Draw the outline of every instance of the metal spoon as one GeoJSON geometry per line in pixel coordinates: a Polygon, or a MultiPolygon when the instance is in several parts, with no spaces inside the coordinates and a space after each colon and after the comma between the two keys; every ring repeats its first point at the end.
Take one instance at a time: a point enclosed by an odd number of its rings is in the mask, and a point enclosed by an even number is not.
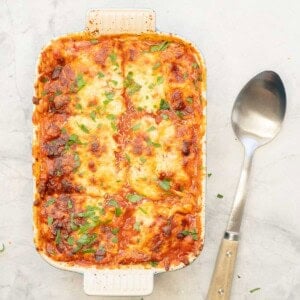
{"type": "Polygon", "coordinates": [[[253,78],[246,84],[237,97],[232,110],[232,126],[236,135],[244,147],[245,156],[240,178],[227,228],[220,246],[218,255],[210,285],[207,298],[208,300],[223,299],[221,300],[230,299],[230,295],[238,244],[240,228],[246,199],[247,185],[253,157],[255,150],[259,147],[271,141],[278,133],[281,127],[284,117],[286,109],[286,98],[284,86],[280,78],[275,72],[269,71],[264,71],[253,78]]]}

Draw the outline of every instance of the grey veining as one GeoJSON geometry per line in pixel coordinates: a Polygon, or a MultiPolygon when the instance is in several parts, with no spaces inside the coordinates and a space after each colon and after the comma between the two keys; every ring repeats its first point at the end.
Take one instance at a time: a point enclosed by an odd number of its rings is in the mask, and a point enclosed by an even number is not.
{"type": "Polygon", "coordinates": [[[262,1],[215,1],[180,1],[142,0],[88,1],[0,0],[0,73],[1,85],[0,108],[0,242],[5,244],[6,250],[0,254],[0,300],[35,299],[59,299],[63,300],[106,299],[99,297],[86,297],[83,292],[81,275],[54,269],[42,260],[35,251],[32,241],[31,210],[32,196],[31,161],[31,101],[36,61],[40,49],[53,37],[70,32],[80,31],[84,27],[85,13],[89,8],[153,8],[157,13],[157,27],[162,31],[176,33],[196,43],[204,54],[208,70],[208,172],[212,174],[207,183],[206,226],[206,241],[202,254],[191,266],[179,271],[163,274],[156,277],[154,293],[145,299],[156,299],[189,300],[204,299],[212,272],[220,237],[226,224],[239,173],[242,149],[235,139],[230,126],[230,116],[233,100],[244,83],[248,78],[265,69],[272,69],[279,73],[286,85],[288,104],[284,128],[272,143],[272,149],[267,146],[257,152],[243,228],[232,295],[233,300],[250,299],[291,300],[300,298],[300,200],[299,168],[300,164],[300,141],[299,137],[300,123],[300,35],[299,26],[300,4],[297,0],[283,1],[266,0],[262,1]],[[257,287],[262,289],[252,294],[248,291],[257,287]],[[223,200],[215,197],[219,193],[224,195],[223,200]]]}

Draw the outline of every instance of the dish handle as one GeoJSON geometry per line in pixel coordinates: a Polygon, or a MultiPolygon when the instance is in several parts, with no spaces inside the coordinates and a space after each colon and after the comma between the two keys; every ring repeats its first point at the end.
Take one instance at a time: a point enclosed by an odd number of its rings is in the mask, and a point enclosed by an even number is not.
{"type": "Polygon", "coordinates": [[[144,270],[89,270],[84,272],[84,290],[87,295],[110,296],[143,296],[151,294],[153,290],[154,272],[153,270],[144,270]]]}

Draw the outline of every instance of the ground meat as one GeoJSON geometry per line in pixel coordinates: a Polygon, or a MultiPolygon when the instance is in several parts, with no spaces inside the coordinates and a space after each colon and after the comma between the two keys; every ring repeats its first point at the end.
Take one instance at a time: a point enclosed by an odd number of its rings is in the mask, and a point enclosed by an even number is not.
{"type": "Polygon", "coordinates": [[[180,72],[180,68],[174,63],[172,63],[171,68],[170,70],[172,75],[176,82],[182,82],[184,81],[184,77],[181,71],[180,72]]]}
{"type": "Polygon", "coordinates": [[[174,90],[171,94],[171,100],[173,109],[178,110],[183,110],[185,107],[185,105],[182,94],[182,91],[178,90],[174,90]]]}
{"type": "Polygon", "coordinates": [[[65,108],[70,101],[70,100],[69,96],[65,95],[59,95],[54,98],[54,107],[55,111],[59,112],[63,112],[65,108]]]}
{"type": "Polygon", "coordinates": [[[55,139],[54,140],[44,143],[42,146],[42,151],[49,157],[53,157],[58,156],[64,151],[66,142],[67,142],[68,138],[66,136],[62,136],[55,139]]]}
{"type": "Polygon", "coordinates": [[[54,68],[54,69],[51,76],[51,79],[56,80],[54,79],[58,79],[62,69],[62,66],[58,65],[54,68]]]}
{"type": "Polygon", "coordinates": [[[188,156],[190,153],[191,142],[189,141],[183,141],[182,147],[182,151],[183,155],[188,156]]]}
{"type": "Polygon", "coordinates": [[[46,129],[46,131],[47,139],[49,136],[49,139],[53,139],[59,137],[61,133],[61,129],[55,124],[51,122],[52,123],[48,123],[45,129],[46,129]]]}
{"type": "Polygon", "coordinates": [[[99,64],[104,65],[105,62],[108,56],[109,51],[108,47],[104,47],[102,48],[98,51],[95,54],[94,58],[95,62],[99,64]]]}
{"type": "Polygon", "coordinates": [[[37,97],[33,96],[32,99],[33,104],[38,105],[39,103],[40,98],[39,100],[37,97]]]}

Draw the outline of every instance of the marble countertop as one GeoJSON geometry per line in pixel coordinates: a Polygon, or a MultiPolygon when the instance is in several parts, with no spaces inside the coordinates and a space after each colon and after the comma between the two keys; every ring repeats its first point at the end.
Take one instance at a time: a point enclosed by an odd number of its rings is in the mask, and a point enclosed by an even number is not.
{"type": "Polygon", "coordinates": [[[255,158],[249,196],[242,227],[242,235],[232,293],[232,300],[249,299],[300,299],[300,293],[300,182],[299,178],[300,156],[300,32],[299,28],[300,6],[298,1],[276,1],[272,0],[258,1],[184,1],[135,0],[95,1],[74,0],[58,1],[10,1],[0,0],[0,76],[1,80],[0,117],[0,188],[2,195],[0,201],[0,244],[5,243],[5,251],[0,254],[0,299],[62,299],[108,299],[99,297],[88,297],[83,292],[81,275],[56,269],[50,266],[36,253],[32,240],[32,229],[31,120],[33,84],[36,60],[41,47],[53,37],[83,29],[86,11],[91,8],[153,8],[157,15],[157,26],[161,31],[176,33],[196,43],[205,57],[208,71],[208,137],[207,144],[208,172],[212,174],[207,183],[206,212],[206,237],[204,251],[193,264],[185,269],[156,276],[154,293],[144,299],[200,300],[205,297],[221,237],[227,221],[239,175],[243,155],[242,148],[233,135],[230,122],[230,115],[233,102],[241,87],[255,74],[266,69],[272,69],[280,74],[286,87],[288,104],[285,123],[278,137],[271,143],[258,151],[255,158]],[[221,200],[215,196],[219,193],[225,195],[221,200]],[[249,293],[252,288],[261,288],[253,293],[249,293]]]}

